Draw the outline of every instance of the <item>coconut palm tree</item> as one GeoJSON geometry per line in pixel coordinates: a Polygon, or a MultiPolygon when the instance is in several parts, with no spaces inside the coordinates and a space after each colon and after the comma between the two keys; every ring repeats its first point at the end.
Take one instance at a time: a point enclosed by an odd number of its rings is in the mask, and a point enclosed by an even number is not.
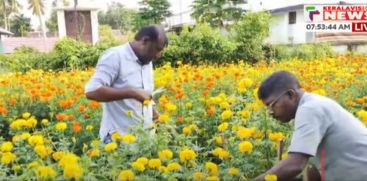
{"type": "Polygon", "coordinates": [[[41,25],[41,28],[44,40],[46,40],[46,31],[45,24],[43,20],[44,13],[45,11],[44,0],[28,0],[29,6],[28,10],[29,9],[32,10],[32,14],[38,16],[40,25],[41,25]]]}
{"type": "Polygon", "coordinates": [[[14,13],[18,12],[21,7],[21,5],[16,1],[18,0],[0,0],[0,8],[2,12],[2,15],[4,23],[4,27],[7,31],[8,30],[10,29],[9,22],[9,18],[12,13],[14,13]]]}

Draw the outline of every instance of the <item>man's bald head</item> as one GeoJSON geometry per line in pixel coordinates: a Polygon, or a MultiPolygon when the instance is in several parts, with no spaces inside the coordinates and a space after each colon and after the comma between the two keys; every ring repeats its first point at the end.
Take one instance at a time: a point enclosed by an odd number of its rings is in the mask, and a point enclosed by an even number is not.
{"type": "Polygon", "coordinates": [[[274,73],[267,78],[262,82],[258,91],[258,95],[259,99],[263,100],[273,95],[277,95],[287,90],[292,89],[296,90],[301,88],[300,84],[298,80],[294,75],[289,72],[285,71],[279,71],[274,73]]]}
{"type": "Polygon", "coordinates": [[[150,41],[154,41],[156,42],[160,40],[158,39],[162,39],[164,42],[166,47],[167,44],[168,46],[168,39],[164,30],[161,26],[155,25],[149,25],[151,26],[146,26],[141,28],[135,36],[134,40],[139,41],[143,40],[144,37],[148,37],[150,41]]]}

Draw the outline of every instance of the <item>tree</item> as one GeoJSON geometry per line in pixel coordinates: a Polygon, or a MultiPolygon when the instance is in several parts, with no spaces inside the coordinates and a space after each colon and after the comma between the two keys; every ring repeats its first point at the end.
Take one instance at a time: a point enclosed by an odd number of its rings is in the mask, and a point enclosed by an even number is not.
{"type": "Polygon", "coordinates": [[[236,5],[240,4],[245,2],[242,0],[195,0],[193,3],[193,12],[191,16],[196,19],[197,22],[202,23],[208,23],[213,27],[223,27],[225,26],[225,22],[232,21],[236,21],[240,19],[244,11],[244,10],[236,5]]]}
{"type": "Polygon", "coordinates": [[[113,2],[108,8],[109,9],[105,12],[99,12],[98,16],[99,22],[100,24],[104,25],[108,25],[112,27],[112,29],[118,29],[122,32],[125,33],[128,31],[132,30],[134,25],[135,16],[137,16],[137,11],[130,9],[124,8],[122,4],[113,2]]]}
{"type": "Polygon", "coordinates": [[[166,0],[143,0],[139,3],[143,6],[139,10],[139,15],[135,21],[136,21],[136,29],[140,28],[142,26],[152,24],[161,24],[162,21],[167,17],[171,15],[171,13],[169,10],[170,5],[168,1],[166,0]]]}
{"type": "Polygon", "coordinates": [[[12,14],[13,13],[17,13],[21,7],[21,5],[15,0],[0,0],[0,8],[2,12],[1,15],[1,20],[3,21],[0,21],[6,30],[9,30],[9,18],[12,14]]]}
{"type": "Polygon", "coordinates": [[[32,14],[38,16],[39,20],[39,22],[41,26],[43,37],[45,42],[43,43],[46,43],[46,31],[45,24],[43,20],[44,11],[45,9],[44,5],[44,1],[42,0],[28,0],[29,5],[30,5],[28,9],[30,9],[32,10],[32,14]]]}
{"type": "Polygon", "coordinates": [[[16,36],[26,36],[26,35],[31,29],[30,22],[30,18],[24,16],[24,14],[20,14],[22,15],[18,15],[12,18],[10,22],[11,27],[10,29],[15,35],[16,36]]]}
{"type": "Polygon", "coordinates": [[[232,35],[234,39],[237,44],[237,48],[235,57],[240,57],[249,62],[254,63],[259,60],[263,58],[262,46],[265,39],[269,34],[270,14],[266,12],[260,12],[256,13],[248,13],[244,16],[241,19],[233,28],[232,35]]]}
{"type": "Polygon", "coordinates": [[[58,31],[57,16],[57,12],[56,10],[52,10],[50,18],[47,20],[46,25],[49,31],[54,33],[58,31]]]}

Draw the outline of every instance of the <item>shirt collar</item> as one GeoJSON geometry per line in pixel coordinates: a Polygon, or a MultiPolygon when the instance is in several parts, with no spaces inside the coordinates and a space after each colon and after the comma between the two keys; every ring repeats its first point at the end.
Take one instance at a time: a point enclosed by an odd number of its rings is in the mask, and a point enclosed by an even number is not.
{"type": "Polygon", "coordinates": [[[137,56],[133,50],[130,44],[130,42],[128,42],[127,45],[130,58],[135,61],[140,65],[144,65],[142,63],[137,56]]]}

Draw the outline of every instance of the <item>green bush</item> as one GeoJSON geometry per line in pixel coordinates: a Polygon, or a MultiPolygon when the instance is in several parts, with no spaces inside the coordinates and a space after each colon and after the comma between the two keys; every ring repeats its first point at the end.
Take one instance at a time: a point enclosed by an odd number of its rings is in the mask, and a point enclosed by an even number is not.
{"type": "Polygon", "coordinates": [[[228,38],[224,36],[217,30],[210,27],[206,24],[197,25],[191,32],[188,27],[184,27],[182,32],[178,35],[174,34],[169,35],[169,46],[165,50],[162,55],[161,60],[158,64],[164,61],[171,61],[174,65],[176,61],[182,61],[185,63],[189,63],[196,64],[202,61],[206,63],[224,63],[231,60],[232,54],[236,47],[228,38]]]}
{"type": "Polygon", "coordinates": [[[330,45],[326,43],[313,43],[309,44],[302,44],[290,46],[286,45],[267,45],[268,48],[271,49],[269,54],[266,57],[266,59],[271,60],[269,59],[278,60],[298,59],[303,60],[310,60],[320,58],[324,58],[331,57],[336,54],[335,53],[330,45]]]}
{"type": "Polygon", "coordinates": [[[270,17],[269,13],[265,12],[261,12],[255,13],[250,12],[243,16],[239,22],[233,26],[233,30],[231,31],[233,39],[237,44],[237,47],[233,59],[241,59],[251,63],[254,63],[263,58],[263,44],[264,40],[268,37],[269,33],[269,29],[270,17]]]}

